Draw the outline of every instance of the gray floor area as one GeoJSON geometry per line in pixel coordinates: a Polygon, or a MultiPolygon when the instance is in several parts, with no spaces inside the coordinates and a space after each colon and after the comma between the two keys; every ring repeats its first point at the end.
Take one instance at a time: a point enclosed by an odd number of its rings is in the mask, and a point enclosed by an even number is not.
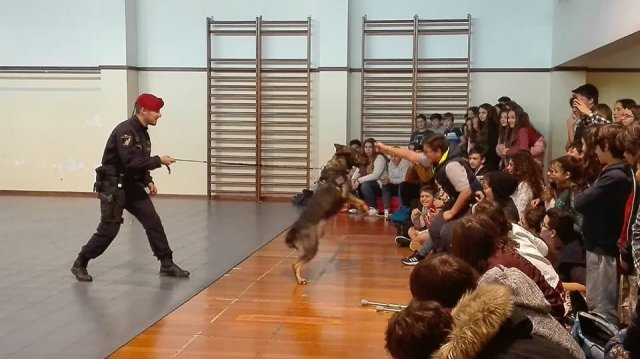
{"type": "Polygon", "coordinates": [[[195,199],[155,199],[154,203],[163,221],[177,263],[192,273],[188,280],[158,276],[159,263],[153,257],[141,225],[128,213],[118,236],[102,256],[89,263],[89,272],[94,278],[93,283],[78,283],[69,270],[80,248],[95,230],[99,216],[98,199],[81,198],[21,197],[0,196],[0,358],[104,358],[135,336],[192,297],[291,225],[299,213],[299,209],[289,203],[224,202],[195,199]]]}

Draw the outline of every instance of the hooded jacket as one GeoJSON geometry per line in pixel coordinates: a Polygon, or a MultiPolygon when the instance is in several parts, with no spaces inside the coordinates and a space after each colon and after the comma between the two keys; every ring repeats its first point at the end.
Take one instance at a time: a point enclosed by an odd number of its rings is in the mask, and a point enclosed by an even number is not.
{"type": "Polygon", "coordinates": [[[453,323],[451,331],[443,345],[432,355],[432,359],[453,359],[490,358],[494,359],[509,358],[542,358],[546,359],[567,358],[567,353],[555,343],[547,339],[532,334],[533,327],[531,321],[517,309],[514,312],[514,304],[511,290],[505,286],[492,284],[479,285],[476,290],[462,297],[456,306],[452,311],[453,323]]]}
{"type": "Polygon", "coordinates": [[[585,250],[614,257],[618,256],[617,241],[623,228],[624,215],[626,203],[633,186],[633,177],[628,165],[620,163],[605,168],[593,184],[575,197],[574,208],[584,216],[582,228],[585,250]]]}
{"type": "Polygon", "coordinates": [[[533,334],[541,336],[554,342],[562,347],[566,350],[567,355],[573,358],[585,358],[585,354],[577,343],[559,322],[550,315],[551,307],[540,290],[533,281],[520,271],[514,268],[508,268],[501,266],[497,266],[484,273],[480,279],[479,284],[491,283],[504,285],[511,289],[514,305],[522,311],[531,321],[533,325],[533,334]]]}

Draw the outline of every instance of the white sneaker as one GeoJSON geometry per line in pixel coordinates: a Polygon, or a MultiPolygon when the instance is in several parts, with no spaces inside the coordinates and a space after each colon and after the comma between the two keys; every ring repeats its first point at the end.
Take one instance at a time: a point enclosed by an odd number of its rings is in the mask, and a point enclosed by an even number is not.
{"type": "Polygon", "coordinates": [[[368,213],[369,216],[377,216],[378,214],[378,210],[376,208],[370,207],[368,213]]]}

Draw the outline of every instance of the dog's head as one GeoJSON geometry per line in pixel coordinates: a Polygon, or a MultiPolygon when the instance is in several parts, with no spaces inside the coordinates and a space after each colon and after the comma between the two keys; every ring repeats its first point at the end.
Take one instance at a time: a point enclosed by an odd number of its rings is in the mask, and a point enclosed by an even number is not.
{"type": "Polygon", "coordinates": [[[336,151],[334,155],[327,165],[327,167],[336,169],[347,170],[354,166],[359,167],[366,166],[368,163],[368,158],[365,154],[361,152],[356,150],[352,150],[350,146],[335,144],[336,151]]]}

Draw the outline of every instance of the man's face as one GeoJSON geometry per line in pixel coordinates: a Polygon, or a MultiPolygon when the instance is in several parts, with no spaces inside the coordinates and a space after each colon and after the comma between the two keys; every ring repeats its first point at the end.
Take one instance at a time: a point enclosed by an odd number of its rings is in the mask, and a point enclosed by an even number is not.
{"type": "Polygon", "coordinates": [[[440,160],[442,156],[442,152],[439,150],[433,151],[429,146],[425,144],[423,147],[424,153],[427,158],[434,164],[437,164],[440,160]]]}
{"type": "Polygon", "coordinates": [[[419,117],[417,118],[416,119],[416,126],[418,130],[421,130],[426,128],[427,126],[426,120],[420,117],[419,117]]]}
{"type": "Polygon", "coordinates": [[[469,155],[469,163],[470,167],[474,170],[477,170],[484,163],[485,159],[481,157],[479,153],[474,153],[469,155]]]}
{"type": "Polygon", "coordinates": [[[140,112],[141,117],[144,123],[147,125],[155,126],[157,123],[158,119],[162,116],[160,111],[154,111],[143,108],[142,108],[140,112]]]}
{"type": "Polygon", "coordinates": [[[592,108],[594,103],[593,99],[589,99],[583,95],[579,94],[574,94],[575,98],[577,99],[588,107],[591,108],[592,108]]]}
{"type": "Polygon", "coordinates": [[[451,127],[453,122],[451,118],[444,118],[443,121],[443,123],[446,128],[450,128],[451,127]]]}

